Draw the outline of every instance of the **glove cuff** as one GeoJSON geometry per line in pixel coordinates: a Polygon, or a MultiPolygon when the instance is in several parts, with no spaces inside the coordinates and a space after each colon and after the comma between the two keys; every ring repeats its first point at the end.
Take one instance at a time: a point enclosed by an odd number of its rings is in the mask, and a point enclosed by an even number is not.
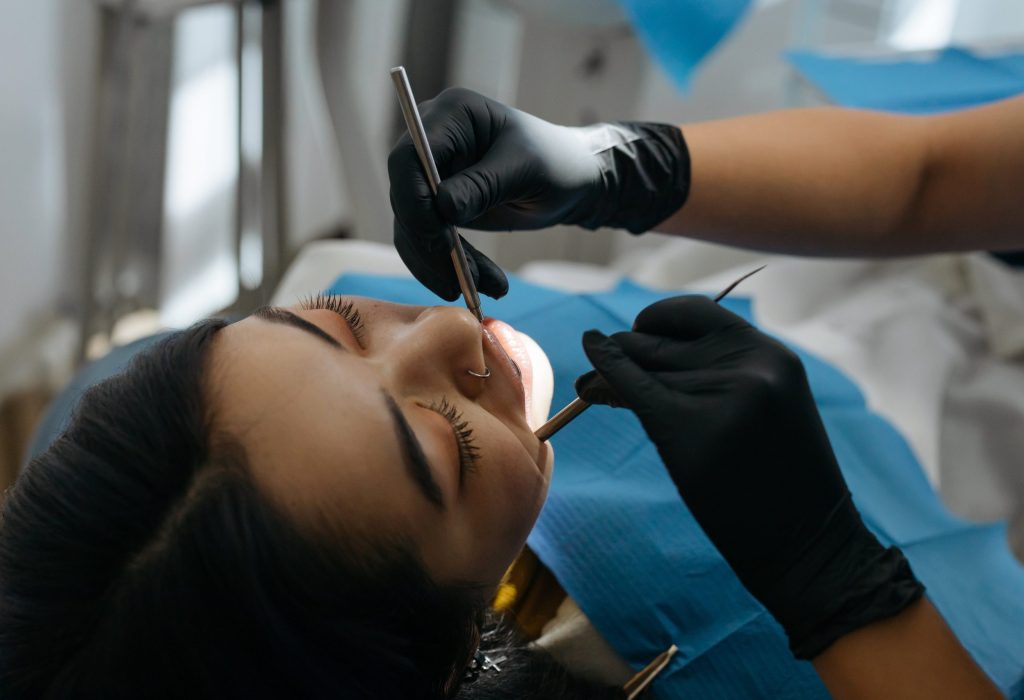
{"type": "Polygon", "coordinates": [[[759,597],[787,633],[791,650],[798,659],[812,659],[845,634],[877,621],[897,615],[923,595],[925,588],[917,579],[903,553],[896,547],[884,547],[865,526],[848,494],[835,510],[813,545],[804,549],[807,554],[772,588],[772,592],[759,597]]]}
{"type": "Polygon", "coordinates": [[[640,122],[613,122],[584,127],[585,135],[593,153],[600,161],[602,184],[598,196],[578,207],[566,222],[592,229],[603,227],[623,228],[634,234],[646,232],[663,221],[683,206],[689,193],[691,170],[689,151],[681,130],[674,125],[640,122]]]}
{"type": "Polygon", "coordinates": [[[790,637],[790,647],[795,656],[800,659],[811,660],[827,649],[831,644],[848,633],[872,623],[897,615],[922,597],[926,588],[914,575],[909,563],[901,551],[895,546],[883,550],[864,567],[864,574],[859,580],[850,583],[848,594],[842,600],[842,604],[833,614],[809,629],[796,629],[790,637]]]}

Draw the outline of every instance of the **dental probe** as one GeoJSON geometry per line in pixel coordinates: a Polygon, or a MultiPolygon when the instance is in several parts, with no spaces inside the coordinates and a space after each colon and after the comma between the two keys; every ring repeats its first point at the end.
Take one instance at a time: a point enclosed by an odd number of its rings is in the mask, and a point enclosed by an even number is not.
{"type": "MultiPolygon", "coordinates": [[[[591,405],[580,398],[576,397],[535,431],[535,436],[542,441],[546,441],[580,415],[591,405]]],[[[763,269],[767,265],[763,265],[745,274],[730,284],[712,300],[718,303],[742,282],[763,269]]]]}
{"type": "MultiPolygon", "coordinates": [[[[426,175],[432,191],[436,197],[441,179],[427,139],[425,131],[404,66],[398,66],[389,71],[394,84],[408,130],[426,175]]],[[[461,291],[467,307],[479,321],[483,322],[480,301],[458,230],[452,225],[454,245],[450,253],[461,291]]]]}

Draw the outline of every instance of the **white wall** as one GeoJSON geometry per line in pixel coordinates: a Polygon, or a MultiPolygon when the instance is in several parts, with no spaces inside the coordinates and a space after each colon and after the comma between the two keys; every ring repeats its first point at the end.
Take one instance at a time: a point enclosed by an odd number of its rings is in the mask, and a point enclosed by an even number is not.
{"type": "Polygon", "coordinates": [[[95,14],[90,3],[59,0],[0,0],[0,99],[0,300],[0,385],[11,370],[11,343],[52,314],[63,293],[73,288],[68,275],[78,251],[70,235],[85,218],[85,174],[93,109],[88,92],[95,66],[95,14]]]}
{"type": "Polygon", "coordinates": [[[1002,42],[1009,39],[1024,40],[1024,3],[1019,0],[889,0],[890,15],[886,29],[887,39],[894,47],[911,50],[936,48],[951,44],[963,44],[970,45],[1002,42]]]}
{"type": "MultiPolygon", "coordinates": [[[[397,105],[388,70],[400,62],[409,0],[349,0],[343,3],[323,3],[313,19],[317,26],[295,36],[295,46],[304,47],[310,58],[301,74],[305,77],[307,102],[311,125],[323,123],[320,156],[325,167],[316,174],[329,177],[330,189],[325,189],[322,180],[316,184],[343,219],[354,236],[367,240],[391,241],[392,220],[388,196],[386,160],[393,139],[397,105]],[[316,59],[311,58],[316,43],[316,59]]],[[[307,193],[295,191],[295,201],[300,201],[307,193]]],[[[310,172],[301,172],[296,176],[312,180],[310,172]]],[[[309,196],[304,201],[315,204],[309,196]]],[[[314,164],[307,159],[305,166],[314,164]]]]}
{"type": "Polygon", "coordinates": [[[0,25],[0,43],[3,65],[18,69],[5,68],[0,74],[0,149],[4,155],[0,162],[0,234],[3,238],[0,259],[0,294],[4,300],[4,310],[0,315],[0,344],[10,339],[16,328],[34,312],[51,306],[55,302],[60,237],[63,233],[64,201],[63,163],[58,62],[55,50],[59,35],[54,0],[32,3],[4,0],[0,4],[0,12],[6,18],[0,25]]]}
{"type": "MultiPolygon", "coordinates": [[[[353,0],[349,16],[353,25],[341,31],[343,64],[337,67],[352,90],[351,100],[364,133],[356,134],[367,150],[367,162],[343,164],[324,96],[316,54],[316,3],[312,0],[289,0],[285,5],[287,245],[293,250],[312,239],[349,226],[361,238],[389,241],[391,237],[385,164],[393,125],[394,97],[387,69],[394,64],[405,17],[405,0],[353,0]],[[373,216],[357,221],[346,176],[374,183],[377,203],[373,216]]],[[[168,172],[163,322],[177,327],[231,304],[235,287],[233,246],[235,117],[234,22],[232,11],[221,5],[185,11],[177,20],[168,172]]],[[[255,99],[244,106],[248,114],[260,115],[259,95],[249,94],[255,99]]],[[[259,153],[259,128],[250,134],[256,141],[250,148],[259,153]]]]}
{"type": "Polygon", "coordinates": [[[170,110],[162,244],[161,321],[170,326],[183,326],[231,304],[237,296],[234,245],[235,186],[237,175],[237,70],[235,64],[235,15],[231,7],[214,5],[185,12],[175,20],[170,110]]]}

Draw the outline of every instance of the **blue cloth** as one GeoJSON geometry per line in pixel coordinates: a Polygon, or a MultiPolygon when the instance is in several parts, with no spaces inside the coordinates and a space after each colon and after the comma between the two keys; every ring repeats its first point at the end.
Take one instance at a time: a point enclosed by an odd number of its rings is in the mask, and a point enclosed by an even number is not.
{"type": "Polygon", "coordinates": [[[750,0],[618,0],[646,48],[681,90],[687,91],[692,73],[701,61],[733,28],[743,16],[750,4],[750,0]]]}
{"type": "MultiPolygon", "coordinates": [[[[528,542],[611,644],[636,669],[675,642],[681,651],[656,684],[656,698],[824,698],[829,697],[810,664],[792,658],[781,628],[746,591],[691,517],[633,414],[595,405],[552,439],[557,458],[548,501],[528,542]]],[[[907,443],[889,423],[869,410],[858,387],[837,369],[796,347],[807,368],[810,383],[842,469],[867,524],[885,544],[899,544],[928,588],[928,595],[972,654],[1005,692],[1024,676],[1024,569],[1010,556],[1002,524],[978,525],[961,520],[947,511],[931,488],[907,443]]],[[[507,321],[533,337],[547,351],[555,372],[554,406],[559,408],[574,397],[573,380],[589,368],[579,338],[588,327],[610,332],[628,328],[640,309],[667,294],[625,282],[606,294],[569,295],[511,278],[508,297],[485,303],[487,313],[507,321]]],[[[345,274],[329,289],[332,293],[366,295],[405,303],[434,304],[436,299],[413,280],[345,274]]],[[[722,304],[749,319],[753,314],[748,300],[728,297],[722,304]]]]}
{"type": "Polygon", "coordinates": [[[859,58],[830,56],[807,51],[788,52],[787,59],[805,78],[819,89],[834,103],[842,106],[908,113],[932,113],[964,108],[1004,99],[1024,92],[1024,54],[1018,53],[993,56],[979,56],[963,49],[951,48],[921,57],[910,56],[901,58],[859,58]]]}

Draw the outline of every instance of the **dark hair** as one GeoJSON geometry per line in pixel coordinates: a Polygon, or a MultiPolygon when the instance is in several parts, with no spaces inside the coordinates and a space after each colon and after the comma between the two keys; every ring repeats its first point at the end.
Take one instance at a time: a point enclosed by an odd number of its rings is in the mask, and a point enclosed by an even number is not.
{"type": "MultiPolygon", "coordinates": [[[[261,493],[249,474],[244,451],[230,440],[213,435],[202,392],[207,347],[224,322],[213,320],[175,334],[136,357],[127,371],[93,387],[84,395],[66,432],[28,466],[8,495],[0,513],[0,687],[5,697],[229,697],[440,698],[453,696],[478,642],[485,605],[473,588],[436,586],[427,576],[412,547],[403,541],[355,539],[347,542],[303,530],[261,493]]],[[[572,680],[544,654],[521,649],[500,679],[508,688],[536,686],[536,695],[517,693],[513,697],[605,697],[572,680]]],[[[489,679],[464,687],[460,698],[507,697],[489,679]]]]}
{"type": "Polygon", "coordinates": [[[513,625],[506,619],[492,612],[487,614],[483,629],[484,647],[492,658],[504,658],[499,673],[481,673],[476,680],[463,686],[456,700],[624,700],[625,695],[621,688],[605,686],[583,680],[571,674],[543,649],[526,643],[513,625]]]}

